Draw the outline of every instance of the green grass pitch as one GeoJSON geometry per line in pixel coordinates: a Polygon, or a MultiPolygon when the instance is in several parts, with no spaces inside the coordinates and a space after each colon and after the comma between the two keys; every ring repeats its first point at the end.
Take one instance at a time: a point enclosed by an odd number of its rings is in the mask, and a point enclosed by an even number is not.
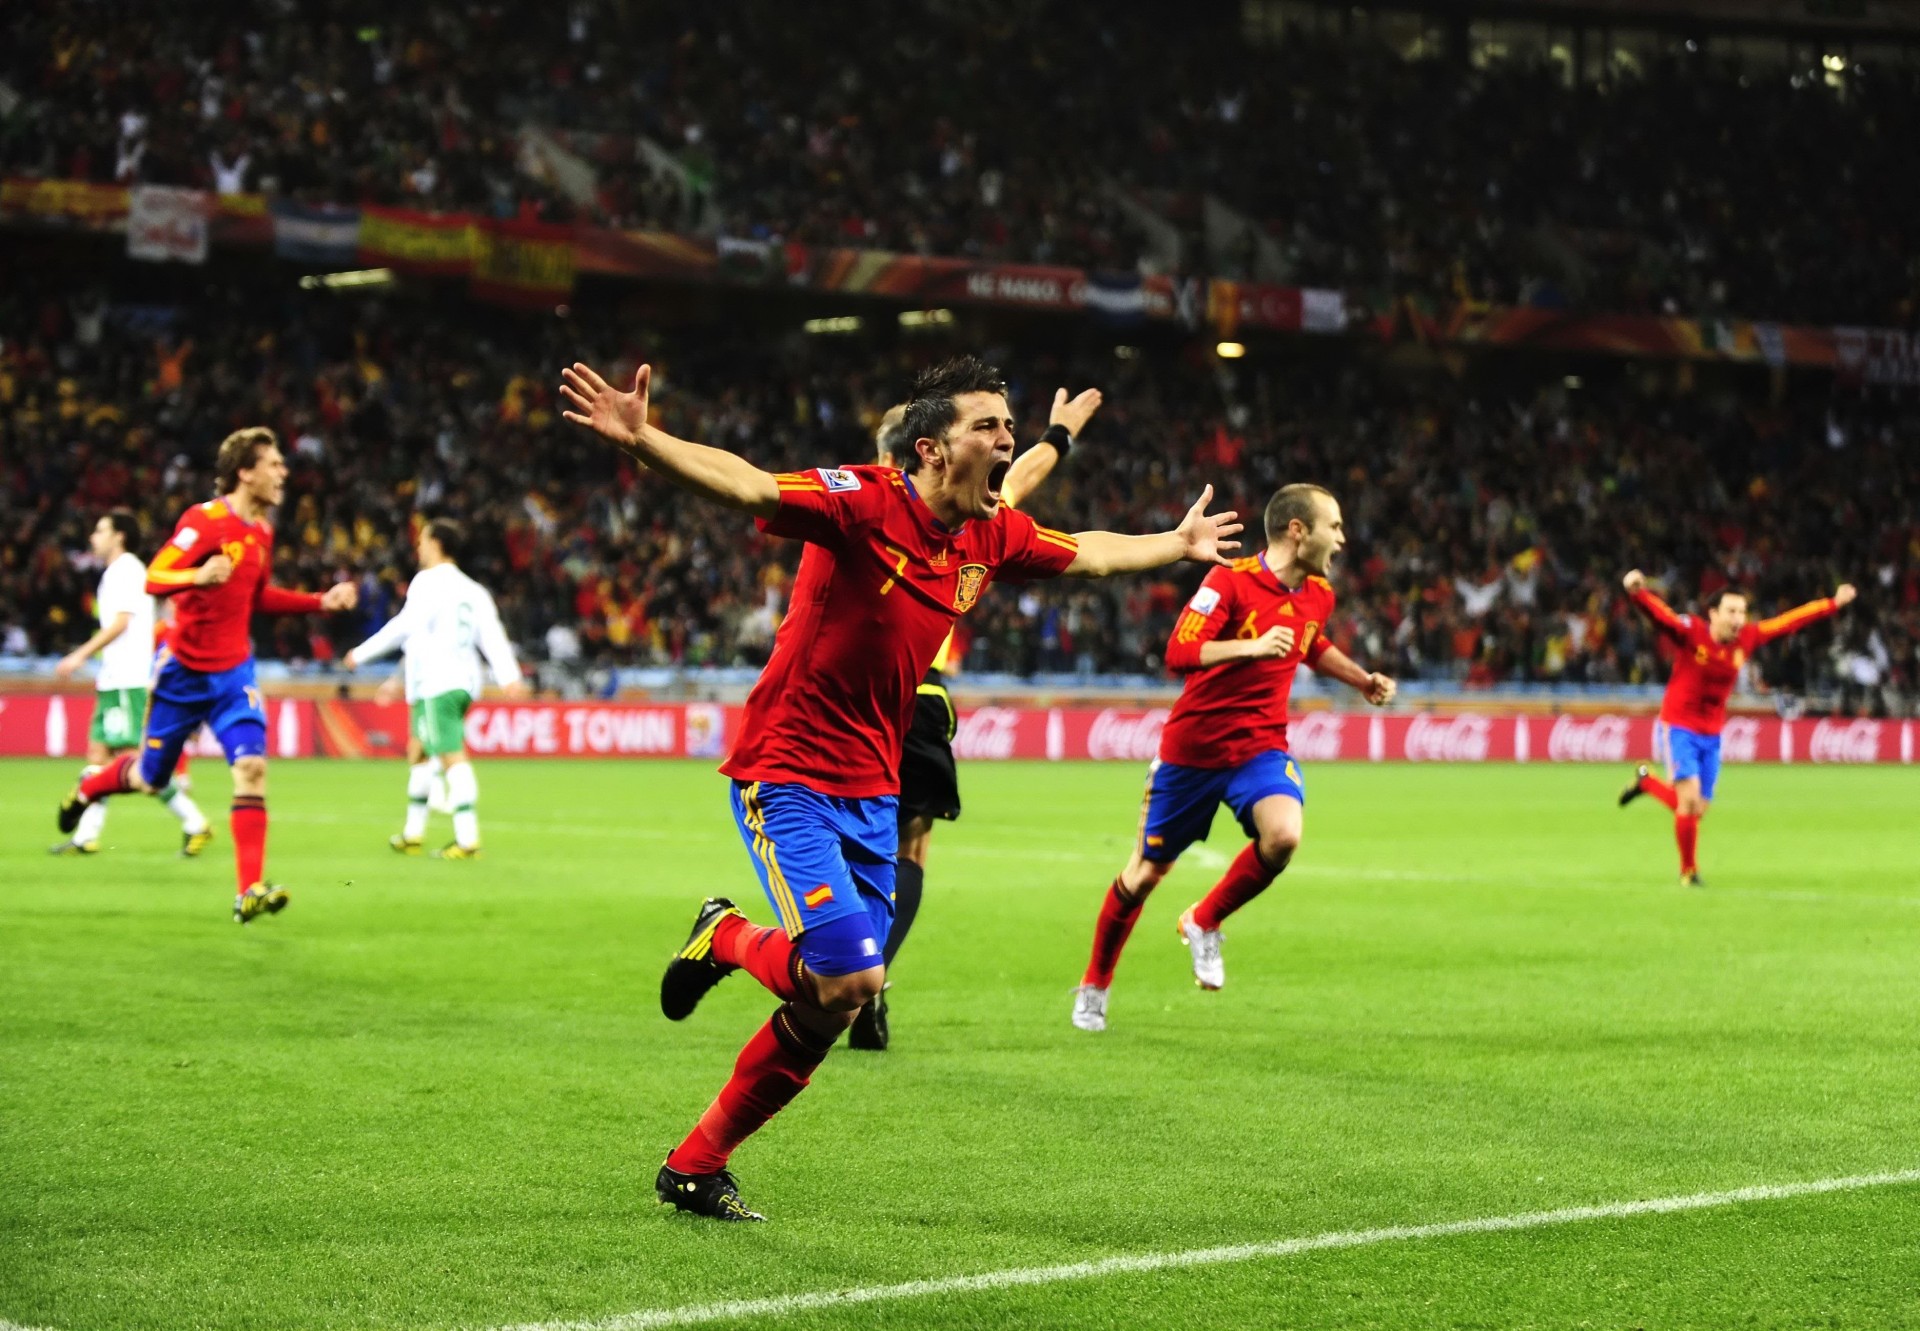
{"type": "MultiPolygon", "coordinates": [[[[1322,766],[1311,771],[1307,839],[1291,873],[1227,926],[1227,989],[1197,991],[1171,924],[1237,847],[1227,819],[1151,901],[1118,976],[1106,1035],[1074,1032],[1066,1020],[1099,897],[1127,852],[1143,773],[1130,765],[965,767],[966,818],[936,833],[926,908],[895,974],[893,1052],[835,1052],[794,1107],[735,1156],[745,1194],[773,1223],[723,1228],[655,1206],[650,1180],[774,1002],[738,975],[681,1026],[657,1014],[657,976],[703,894],[725,893],[770,920],[707,764],[499,762],[480,766],[487,858],[468,866],[392,856],[405,772],[397,763],[275,763],[270,868],[295,894],[284,916],[234,927],[222,772],[196,769],[222,837],[203,861],[176,861],[174,824],[150,804],[122,804],[97,859],[50,860],[51,811],[71,763],[0,763],[0,800],[13,816],[0,855],[0,1323],[78,1331],[111,1328],[473,1328],[594,1321],[638,1312],[1396,1225],[1420,1224],[1920,1168],[1920,769],[1735,768],[1702,835],[1707,891],[1679,889],[1667,815],[1650,801],[1615,810],[1622,770],[1592,767],[1322,766]]],[[[1920,1327],[1920,1183],[1818,1196],[856,1305],[746,1323],[833,1327],[1920,1327]]]]}

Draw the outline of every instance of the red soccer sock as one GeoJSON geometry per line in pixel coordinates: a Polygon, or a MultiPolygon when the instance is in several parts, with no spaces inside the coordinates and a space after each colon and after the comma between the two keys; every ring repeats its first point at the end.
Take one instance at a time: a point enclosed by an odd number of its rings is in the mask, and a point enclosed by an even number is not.
{"type": "Polygon", "coordinates": [[[713,959],[745,970],[776,996],[787,1002],[799,1001],[816,1005],[817,991],[795,944],[781,929],[756,927],[739,915],[727,915],[716,928],[711,945],[713,959]]]}
{"type": "Polygon", "coordinates": [[[132,791],[131,776],[138,761],[138,754],[127,754],[105,764],[81,781],[79,789],[83,798],[89,802],[115,794],[132,791]]]}
{"type": "Polygon", "coordinates": [[[1128,897],[1123,890],[1120,878],[1116,877],[1103,902],[1096,924],[1090,961],[1083,978],[1082,984],[1105,989],[1110,986],[1121,953],[1133,929],[1144,899],[1128,897]]]}
{"type": "Polygon", "coordinates": [[[264,796],[235,795],[231,806],[230,827],[234,845],[238,891],[243,893],[252,885],[263,880],[264,855],[268,821],[264,796]]]}
{"type": "Polygon", "coordinates": [[[1266,867],[1258,855],[1257,844],[1250,842],[1233,862],[1217,885],[1204,897],[1194,910],[1194,922],[1204,930],[1217,930],[1225,919],[1262,892],[1278,876],[1266,867]]]}
{"type": "Polygon", "coordinates": [[[738,1056],[732,1076],[683,1142],[667,1158],[668,1167],[685,1173],[706,1174],[724,1168],[734,1149],[782,1109],[808,1084],[812,1073],[831,1048],[831,1038],[824,1043],[794,1019],[791,1004],[785,1004],[755,1033],[738,1056]]]}
{"type": "Polygon", "coordinates": [[[1697,873],[1697,841],[1700,819],[1698,815],[1675,815],[1675,837],[1680,853],[1682,874],[1697,873]]]}
{"type": "Polygon", "coordinates": [[[1677,795],[1672,784],[1649,774],[1640,778],[1638,783],[1641,790],[1654,798],[1671,810],[1677,810],[1677,795]]]}

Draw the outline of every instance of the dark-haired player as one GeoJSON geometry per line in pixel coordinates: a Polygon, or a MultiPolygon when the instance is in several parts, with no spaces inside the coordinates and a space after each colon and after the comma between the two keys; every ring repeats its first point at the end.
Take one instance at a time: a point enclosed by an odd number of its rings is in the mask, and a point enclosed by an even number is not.
{"type": "Polygon", "coordinates": [[[658,1197],[680,1209],[727,1220],[761,1219],[743,1204],[726,1163],[737,1146],[796,1096],[854,1015],[882,990],[898,848],[898,766],[919,683],[957,616],[969,610],[996,577],[1106,576],[1187,560],[1220,564],[1238,527],[1233,514],[1208,515],[1209,487],[1175,531],[1137,537],[1097,531],[1071,536],[1043,528],[1001,502],[1015,447],[1004,383],[997,371],[968,356],[928,372],[917,382],[902,423],[921,461],[914,475],[870,465],[772,475],[727,452],[676,439],[648,422],[649,367],[641,366],[630,391],[616,389],[582,363],[563,371],[568,421],[594,430],[694,495],[752,514],[764,531],[806,541],[791,601],[771,658],[747,701],[738,740],[725,765],[736,822],[781,927],[757,929],[725,898],[708,899],[662,981],[662,1009],[671,1020],[687,1017],[710,987],[743,968],[782,1001],[742,1051],[727,1084],[655,1178],[658,1197]]]}
{"type": "MultiPolygon", "coordinates": [[[[925,868],[935,820],[957,821],[961,811],[957,771],[952,745],[958,718],[946,681],[953,668],[951,631],[918,687],[913,717],[905,736],[900,768],[899,851],[896,868],[895,913],[882,953],[889,971],[915,920],[923,893],[925,868]]],[[[1048,427],[1039,440],[1016,459],[1002,487],[1002,503],[1018,509],[1068,453],[1103,399],[1099,389],[1089,389],[1070,399],[1064,387],[1056,391],[1048,427]]],[[[907,403],[889,408],[876,431],[877,462],[914,475],[919,465],[918,455],[903,428],[907,403]]],[[[886,992],[861,1009],[847,1036],[850,1048],[884,1051],[891,1041],[886,992]]]]}
{"type": "Polygon", "coordinates": [[[89,804],[120,792],[155,792],[168,784],[186,740],[204,723],[213,731],[231,767],[234,793],[230,821],[238,880],[233,916],[239,924],[286,906],[287,891],[263,880],[266,833],[266,720],[248,632],[253,613],[298,614],[349,609],[358,602],[355,584],[343,581],[323,594],[295,592],[270,584],[273,532],[266,515],[284,496],[287,465],[273,430],[254,426],[230,434],[219,447],[215,470],[222,497],[190,508],[179,520],[171,538],[146,568],[146,591],[174,598],[175,618],[171,641],[156,665],[142,748],[91,772],[63,801],[58,818],[62,832],[72,832],[89,804]]]}
{"type": "Polygon", "coordinates": [[[410,710],[408,809],[402,832],[389,839],[390,848],[402,854],[420,854],[428,817],[433,777],[444,772],[456,839],[436,853],[442,859],[471,860],[481,853],[477,816],[478,783],[463,739],[466,713],[482,688],[482,657],[498,685],[509,697],[525,694],[520,670],[491,594],[459,568],[457,562],[465,531],[450,518],[436,518],[423,524],[415,540],[419,571],[410,582],[401,611],[342,659],[348,671],[398,650],[404,651],[405,687],[410,710]]]}
{"type": "Polygon", "coordinates": [[[1647,614],[1675,647],[1675,660],[1656,727],[1656,756],[1667,778],[1655,778],[1644,764],[1618,800],[1623,807],[1645,793],[1672,810],[1683,886],[1702,886],[1697,857],[1698,828],[1714,796],[1720,767],[1720,738],[1726,719],[1727,703],[1741,668],[1757,648],[1832,615],[1855,599],[1856,588],[1842,583],[1833,596],[1804,604],[1773,618],[1748,624],[1748,596],[1733,588],[1722,589],[1708,604],[1706,619],[1678,614],[1648,587],[1642,571],[1634,569],[1622,581],[1633,602],[1647,614]]]}
{"type": "MultiPolygon", "coordinates": [[[[138,539],[138,521],[129,510],[117,509],[100,516],[90,536],[91,553],[104,564],[96,595],[96,612],[101,627],[87,641],[61,659],[54,669],[58,678],[69,678],[97,652],[100,658],[87,752],[88,765],[98,767],[138,746],[147,708],[147,691],[154,660],[157,629],[154,600],[145,588],[146,565],[132,550],[138,539]]],[[[180,783],[169,785],[157,795],[182,824],[182,857],[197,856],[212,839],[207,820],[180,783]]],[[[51,846],[51,854],[86,855],[97,853],[109,806],[103,801],[86,808],[71,836],[51,846]]]]}
{"type": "Polygon", "coordinates": [[[1220,925],[1284,871],[1301,840],[1304,815],[1303,777],[1287,746],[1288,703],[1295,674],[1301,664],[1359,690],[1376,707],[1392,701],[1397,685],[1387,675],[1367,672],[1329,642],[1325,633],[1336,599],[1326,574],[1346,539],[1340,505],[1325,488],[1301,482],[1276,491],[1265,510],[1266,550],[1210,572],[1177,621],[1164,658],[1168,668],[1187,677],[1162,733],[1159,755],[1150,768],[1138,841],[1129,862],[1109,887],[1097,920],[1089,966],[1074,993],[1072,1024],[1083,1031],[1104,1031],[1113,972],[1145,900],[1191,843],[1207,838],[1220,804],[1228,805],[1250,841],[1206,897],[1180,914],[1177,931],[1191,953],[1196,984],[1213,991],[1224,986],[1220,925]]]}

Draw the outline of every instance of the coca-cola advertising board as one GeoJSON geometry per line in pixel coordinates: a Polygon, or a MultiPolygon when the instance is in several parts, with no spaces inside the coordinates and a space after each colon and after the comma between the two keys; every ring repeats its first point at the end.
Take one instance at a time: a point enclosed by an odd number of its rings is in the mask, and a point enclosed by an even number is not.
{"type": "MultiPolygon", "coordinates": [[[[94,700],[91,695],[75,693],[0,694],[0,756],[84,757],[88,744],[88,733],[94,700]]],[[[318,752],[314,720],[314,703],[303,699],[269,699],[265,700],[268,729],[268,753],[275,757],[304,757],[318,752]]],[[[185,751],[192,756],[219,757],[221,749],[204,727],[190,740],[185,751]]]]}
{"type": "MultiPolygon", "coordinates": [[[[1288,738],[1293,755],[1305,763],[1341,761],[1628,763],[1656,759],[1654,716],[1622,713],[1544,715],[1397,710],[1360,712],[1310,711],[1293,719],[1288,738]]],[[[482,702],[467,716],[465,736],[469,751],[485,756],[646,758],[681,757],[721,760],[741,722],[737,704],[536,701],[482,702]]],[[[960,708],[954,750],[962,762],[1005,760],[1100,760],[1145,763],[1155,758],[1169,711],[1164,707],[1042,707],[989,705],[960,708]]],[[[1730,717],[1722,736],[1725,762],[1913,763],[1919,722],[1862,719],[1730,717]]],[[[275,756],[397,756],[405,751],[409,715],[403,703],[268,698],[269,730],[275,756]]],[[[84,694],[0,694],[0,756],[83,754],[92,699],[84,694]]],[[[203,733],[195,752],[218,753],[203,733]]]]}

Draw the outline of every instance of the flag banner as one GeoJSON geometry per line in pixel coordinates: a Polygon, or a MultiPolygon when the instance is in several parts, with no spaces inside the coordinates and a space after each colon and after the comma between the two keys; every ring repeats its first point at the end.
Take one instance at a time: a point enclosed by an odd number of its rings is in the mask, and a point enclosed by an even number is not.
{"type": "Polygon", "coordinates": [[[362,211],[357,262],[366,267],[388,267],[400,271],[424,275],[457,276],[471,272],[476,218],[466,213],[442,214],[368,205],[362,211]]]}
{"type": "Polygon", "coordinates": [[[350,265],[358,261],[361,241],[361,211],[352,207],[312,206],[276,199],[271,206],[273,245],[278,257],[305,264],[350,265]]]}
{"type": "Polygon", "coordinates": [[[574,285],[576,271],[574,227],[517,220],[485,220],[476,225],[473,232],[472,290],[475,297],[496,303],[528,308],[552,306],[569,299],[574,285]]]}
{"type": "Polygon", "coordinates": [[[209,223],[213,197],[206,191],[171,187],[142,185],[130,188],[127,222],[127,254],[134,259],[159,262],[174,261],[203,265],[208,255],[209,223]]]}
{"type": "Polygon", "coordinates": [[[0,218],[93,230],[109,230],[123,223],[129,211],[129,190],[125,186],[96,184],[77,181],[10,178],[0,183],[0,218]]]}

